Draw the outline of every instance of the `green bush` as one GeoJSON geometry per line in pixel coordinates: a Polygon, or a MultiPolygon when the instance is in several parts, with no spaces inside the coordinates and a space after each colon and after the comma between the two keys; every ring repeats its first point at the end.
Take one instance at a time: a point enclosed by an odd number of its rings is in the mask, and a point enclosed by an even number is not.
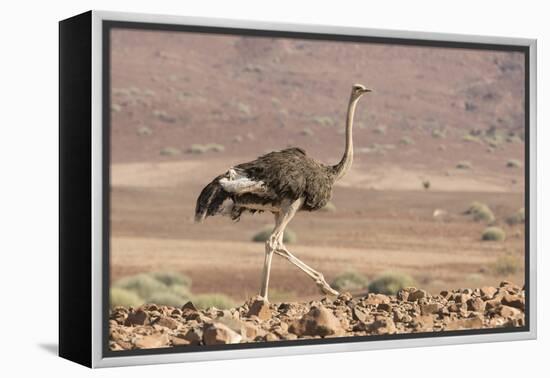
{"type": "Polygon", "coordinates": [[[189,297],[182,296],[170,291],[158,291],[160,292],[155,292],[150,295],[147,299],[146,303],[153,303],[159,305],[173,306],[177,307],[181,306],[186,303],[189,299],[189,297]]]}
{"type": "Polygon", "coordinates": [[[408,136],[404,136],[399,140],[399,144],[404,145],[410,145],[414,144],[414,140],[408,136]]]}
{"type": "Polygon", "coordinates": [[[194,296],[192,299],[193,304],[198,308],[207,309],[205,308],[214,307],[220,309],[227,309],[235,307],[235,302],[229,297],[223,294],[217,293],[210,294],[202,294],[194,296]]]}
{"type": "Polygon", "coordinates": [[[512,225],[521,224],[525,222],[525,210],[526,209],[522,208],[515,213],[506,218],[506,222],[510,225],[512,225]]]}
{"type": "Polygon", "coordinates": [[[383,274],[373,281],[368,285],[368,291],[372,293],[377,293],[389,295],[394,295],[400,290],[404,288],[414,286],[415,282],[413,278],[407,274],[399,273],[389,272],[383,274]]]}
{"type": "MultiPolygon", "coordinates": [[[[262,230],[253,236],[252,240],[255,242],[264,242],[268,239],[271,234],[273,229],[271,227],[267,227],[262,230]]],[[[286,227],[283,238],[283,242],[288,244],[295,243],[297,239],[297,235],[293,231],[286,227]]]]}
{"type": "Polygon", "coordinates": [[[523,261],[519,257],[511,255],[505,255],[498,258],[493,265],[493,268],[496,274],[503,276],[511,275],[517,273],[523,269],[523,261]]]}
{"type": "Polygon", "coordinates": [[[330,127],[335,125],[335,122],[333,118],[329,116],[314,116],[313,119],[314,122],[322,126],[330,127]]]}
{"type": "Polygon", "coordinates": [[[432,129],[431,136],[434,138],[439,138],[437,139],[444,138],[446,134],[446,133],[444,129],[434,129],[433,131],[432,129]]]}
{"type": "Polygon", "coordinates": [[[123,288],[117,287],[112,287],[110,290],[110,303],[111,307],[120,306],[128,307],[132,306],[133,307],[137,307],[144,303],[144,300],[138,296],[135,292],[123,288]]]}
{"type": "Polygon", "coordinates": [[[373,129],[374,133],[382,135],[386,134],[386,126],[382,125],[378,126],[373,129]]]}
{"type": "Polygon", "coordinates": [[[367,289],[369,283],[367,277],[361,274],[357,273],[353,271],[349,271],[343,273],[339,275],[332,281],[331,286],[335,289],[339,291],[356,291],[360,290],[367,289]]]}
{"type": "Polygon", "coordinates": [[[484,221],[490,223],[494,222],[495,218],[494,214],[489,207],[485,204],[478,202],[473,202],[465,212],[468,215],[472,215],[475,221],[484,221]]]}
{"type": "Polygon", "coordinates": [[[113,287],[120,288],[133,292],[137,295],[142,298],[147,299],[154,293],[159,292],[168,291],[168,287],[163,283],[159,281],[147,274],[143,273],[125,278],[119,280],[113,284],[113,287]]]}
{"type": "Polygon", "coordinates": [[[482,240],[485,241],[502,241],[506,239],[506,235],[504,230],[498,227],[488,227],[483,231],[482,236],[482,240]]]}
{"type": "Polygon", "coordinates": [[[462,141],[475,143],[479,143],[481,142],[480,138],[474,135],[468,134],[467,134],[462,137],[462,141]]]}
{"type": "Polygon", "coordinates": [[[521,162],[515,159],[511,159],[507,161],[506,166],[506,167],[511,168],[520,168],[522,166],[521,162]]]}
{"type": "Polygon", "coordinates": [[[165,147],[161,149],[160,154],[164,156],[174,156],[180,154],[180,150],[176,148],[172,147],[165,147]]]}
{"type": "Polygon", "coordinates": [[[153,134],[151,133],[153,133],[151,129],[145,126],[141,126],[143,127],[138,128],[137,133],[142,136],[148,136],[153,134]]]}
{"type": "Polygon", "coordinates": [[[168,286],[180,285],[189,288],[191,287],[192,279],[185,275],[180,273],[167,271],[168,272],[154,272],[150,273],[150,276],[168,286]]]}

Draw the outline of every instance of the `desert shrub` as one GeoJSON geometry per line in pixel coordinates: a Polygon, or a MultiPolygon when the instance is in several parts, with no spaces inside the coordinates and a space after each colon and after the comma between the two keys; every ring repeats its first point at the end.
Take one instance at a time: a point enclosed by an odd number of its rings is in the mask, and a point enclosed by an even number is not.
{"type": "MultiPolygon", "coordinates": [[[[266,227],[259,232],[253,236],[252,240],[255,242],[264,242],[268,239],[272,232],[272,228],[270,227],[266,227]]],[[[297,235],[293,231],[286,227],[283,238],[283,242],[286,243],[290,244],[296,242],[297,238],[297,235]]]]}
{"type": "Polygon", "coordinates": [[[475,221],[484,221],[489,223],[494,222],[495,218],[494,214],[489,207],[485,204],[478,202],[473,202],[468,208],[465,212],[466,215],[471,215],[475,221]]]}
{"type": "Polygon", "coordinates": [[[214,307],[220,309],[227,309],[235,307],[235,302],[229,297],[223,294],[217,293],[210,294],[202,294],[194,296],[192,299],[193,304],[198,308],[207,309],[205,308],[214,307]]]}
{"type": "Polygon", "coordinates": [[[430,189],[431,186],[431,182],[428,180],[423,180],[422,182],[423,188],[427,190],[430,189]]]}
{"type": "Polygon", "coordinates": [[[139,127],[137,131],[138,135],[147,136],[152,135],[152,130],[149,128],[145,126],[139,127]]]}
{"type": "Polygon", "coordinates": [[[311,136],[315,133],[311,130],[312,129],[306,128],[300,131],[300,133],[301,135],[306,136],[311,136]]]}
{"type": "Polygon", "coordinates": [[[206,149],[206,151],[221,152],[222,152],[226,149],[225,148],[223,145],[215,143],[209,143],[204,146],[206,149]]]}
{"type": "Polygon", "coordinates": [[[506,167],[511,168],[520,168],[522,166],[521,162],[515,159],[511,159],[507,161],[506,166],[506,167]]]}
{"type": "Polygon", "coordinates": [[[505,231],[502,229],[498,227],[493,226],[485,229],[482,234],[482,240],[485,241],[501,241],[505,240],[506,236],[505,231]]]}
{"type": "Polygon", "coordinates": [[[269,291],[269,298],[270,302],[287,302],[292,301],[296,299],[296,295],[295,292],[291,291],[283,290],[285,289],[270,288],[269,291]]]}
{"type": "Polygon", "coordinates": [[[404,136],[399,140],[399,144],[404,145],[410,145],[414,144],[414,140],[408,136],[404,136]]]}
{"type": "Polygon", "coordinates": [[[439,151],[444,151],[446,150],[446,146],[444,145],[439,145],[438,148],[439,151]]]}
{"type": "Polygon", "coordinates": [[[207,152],[207,148],[204,145],[200,144],[192,144],[187,150],[188,153],[201,154],[207,152]]]}
{"type": "Polygon", "coordinates": [[[138,296],[135,292],[123,288],[117,287],[112,287],[110,290],[110,303],[111,307],[119,306],[130,307],[130,306],[135,307],[139,306],[144,303],[144,300],[138,296]]]}
{"type": "Polygon", "coordinates": [[[153,112],[153,116],[158,119],[164,122],[169,123],[174,123],[176,120],[176,118],[172,116],[169,115],[166,111],[162,110],[154,110],[153,112]]]}
{"type": "Polygon", "coordinates": [[[413,278],[406,274],[400,273],[389,272],[383,274],[377,278],[368,285],[368,291],[373,293],[377,293],[389,295],[394,295],[400,290],[406,287],[414,286],[415,282],[413,278]]]}
{"type": "Polygon", "coordinates": [[[514,225],[524,223],[525,221],[525,210],[526,209],[522,208],[515,213],[506,218],[506,222],[510,225],[514,225]]]}
{"type": "Polygon", "coordinates": [[[336,206],[330,200],[321,210],[321,211],[330,212],[335,212],[336,210],[336,206]]]}
{"type": "Polygon", "coordinates": [[[481,141],[478,136],[477,136],[470,134],[466,134],[462,137],[462,141],[467,142],[478,143],[482,142],[481,141]]]}
{"type": "Polygon", "coordinates": [[[172,147],[165,147],[161,149],[160,154],[164,156],[174,156],[180,154],[180,150],[176,148],[172,147]]]}
{"type": "Polygon", "coordinates": [[[329,116],[315,116],[312,118],[313,122],[314,122],[322,126],[325,126],[330,127],[335,125],[335,122],[333,118],[329,116]]]}
{"type": "Polygon", "coordinates": [[[468,161],[461,161],[457,163],[456,168],[459,169],[470,169],[472,168],[472,164],[468,161]]]}
{"type": "Polygon", "coordinates": [[[114,112],[120,112],[122,108],[120,105],[114,103],[112,104],[111,105],[111,111],[114,112]]]}
{"type": "Polygon", "coordinates": [[[361,274],[353,271],[349,271],[343,273],[339,275],[332,281],[331,286],[335,289],[339,291],[356,291],[366,289],[368,288],[368,278],[361,274]]]}
{"type": "Polygon", "coordinates": [[[240,101],[237,105],[238,110],[245,115],[249,116],[251,113],[250,107],[246,104],[241,102],[240,101]]]}
{"type": "Polygon", "coordinates": [[[192,284],[191,278],[185,275],[180,273],[167,271],[168,272],[154,272],[150,273],[151,277],[161,282],[167,286],[171,286],[180,285],[188,288],[191,287],[191,282],[192,284]]]}
{"type": "Polygon", "coordinates": [[[517,256],[509,255],[505,255],[500,257],[495,261],[493,265],[493,269],[496,274],[504,276],[514,274],[522,270],[523,268],[523,261],[517,256]]]}
{"type": "Polygon", "coordinates": [[[158,305],[175,306],[179,307],[186,303],[189,299],[189,297],[182,296],[170,291],[160,291],[152,293],[147,299],[146,303],[153,303],[158,305]]]}
{"type": "Polygon", "coordinates": [[[114,283],[112,287],[121,288],[135,293],[140,297],[146,299],[150,297],[153,293],[158,292],[168,291],[168,287],[163,283],[159,281],[147,274],[143,273],[121,279],[114,283]]]}
{"type": "Polygon", "coordinates": [[[382,135],[386,134],[386,126],[382,125],[378,126],[373,129],[374,133],[382,135]]]}
{"type": "Polygon", "coordinates": [[[446,133],[444,129],[433,129],[431,133],[431,136],[434,138],[440,139],[445,137],[446,135],[446,133]]]}

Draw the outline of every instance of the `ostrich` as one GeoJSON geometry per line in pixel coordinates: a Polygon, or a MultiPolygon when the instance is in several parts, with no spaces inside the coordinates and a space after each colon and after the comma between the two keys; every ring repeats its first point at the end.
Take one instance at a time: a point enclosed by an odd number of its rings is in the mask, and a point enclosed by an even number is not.
{"type": "Polygon", "coordinates": [[[323,208],[330,200],[334,183],[345,175],[351,167],[353,158],[352,129],[355,109],[358,101],[363,94],[372,91],[359,84],[355,84],[352,88],[348,106],[345,130],[345,151],[339,163],[335,165],[326,165],[310,158],[302,148],[294,147],[268,153],[253,161],[240,164],[230,168],[224,173],[218,176],[203,189],[196,202],[195,221],[201,223],[207,216],[226,215],[236,221],[245,212],[271,211],[275,218],[275,226],[265,245],[265,257],[262,276],[260,295],[264,300],[268,301],[268,287],[272,257],[274,253],[286,259],[307,274],[326,295],[339,295],[325,280],[322,274],[304,263],[290,252],[283,243],[284,230],[298,210],[313,211],[323,208]]]}

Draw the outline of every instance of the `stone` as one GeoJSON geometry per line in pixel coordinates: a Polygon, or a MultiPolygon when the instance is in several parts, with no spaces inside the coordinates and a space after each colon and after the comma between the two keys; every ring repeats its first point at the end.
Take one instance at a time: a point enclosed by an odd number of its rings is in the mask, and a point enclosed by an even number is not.
{"type": "Polygon", "coordinates": [[[524,311],[525,307],[525,299],[522,297],[518,295],[505,294],[500,302],[504,305],[516,308],[520,310],[524,311]]]}
{"type": "Polygon", "coordinates": [[[368,315],[368,311],[364,307],[356,306],[352,309],[354,319],[364,322],[367,319],[368,315]]]}
{"type": "Polygon", "coordinates": [[[485,309],[485,303],[481,298],[477,297],[473,298],[470,298],[466,303],[467,305],[467,309],[470,311],[479,312],[483,312],[485,309]]]}
{"type": "Polygon", "coordinates": [[[497,288],[489,286],[485,286],[485,287],[480,288],[480,292],[482,297],[487,300],[488,299],[492,299],[497,291],[497,288]]]}
{"type": "Polygon", "coordinates": [[[381,303],[377,305],[377,310],[381,311],[390,312],[392,308],[392,307],[390,303],[381,303]]]}
{"type": "Polygon", "coordinates": [[[197,345],[202,341],[203,337],[203,330],[199,327],[194,327],[190,329],[184,334],[183,338],[187,340],[193,345],[197,345]]]}
{"type": "Polygon", "coordinates": [[[183,313],[188,312],[198,312],[198,310],[194,304],[190,301],[187,301],[181,308],[181,309],[183,313]]]}
{"type": "Polygon", "coordinates": [[[373,305],[377,305],[383,303],[390,303],[390,299],[387,295],[370,293],[364,298],[363,303],[367,305],[369,304],[373,305]]]}
{"type": "Polygon", "coordinates": [[[480,317],[470,318],[454,319],[447,323],[446,328],[448,330],[471,329],[478,329],[483,327],[483,319],[480,317]]]}
{"type": "Polygon", "coordinates": [[[412,292],[410,292],[407,300],[410,302],[414,302],[426,297],[427,297],[427,292],[419,289],[412,292]]]}
{"type": "Polygon", "coordinates": [[[457,303],[467,303],[467,302],[471,297],[471,295],[467,293],[458,293],[460,294],[456,294],[453,296],[453,300],[457,303]]]}
{"type": "Polygon", "coordinates": [[[490,311],[491,310],[498,309],[496,308],[500,307],[501,303],[500,299],[492,299],[494,300],[489,300],[485,302],[485,309],[490,311]]]}
{"type": "Polygon", "coordinates": [[[421,314],[424,315],[433,314],[439,312],[440,308],[441,310],[441,305],[440,305],[437,303],[427,303],[429,304],[420,305],[421,314]]]}
{"type": "Polygon", "coordinates": [[[149,317],[147,313],[142,309],[139,309],[134,312],[130,312],[127,317],[124,324],[127,326],[144,325],[149,323],[149,317]]]}
{"type": "Polygon", "coordinates": [[[379,335],[384,334],[391,334],[396,333],[396,329],[395,324],[391,318],[380,318],[368,325],[368,331],[373,334],[379,335]]]}
{"type": "Polygon", "coordinates": [[[170,317],[163,316],[162,315],[156,323],[157,325],[168,328],[173,330],[177,328],[179,324],[176,320],[170,317]]]}
{"type": "Polygon", "coordinates": [[[206,326],[203,331],[203,341],[205,345],[235,344],[240,342],[242,340],[242,336],[237,333],[225,325],[221,323],[213,323],[206,326]]]}
{"type": "Polygon", "coordinates": [[[242,322],[241,327],[241,332],[240,332],[244,339],[249,340],[254,340],[258,334],[258,327],[252,323],[250,322],[242,322]]]}
{"type": "Polygon", "coordinates": [[[256,316],[263,321],[270,319],[272,315],[269,305],[267,301],[261,298],[255,298],[250,305],[249,310],[246,317],[256,316]]]}
{"type": "Polygon", "coordinates": [[[175,346],[181,346],[188,345],[191,343],[187,339],[179,337],[171,336],[170,339],[172,345],[175,346]]]}
{"type": "Polygon", "coordinates": [[[503,317],[508,318],[513,318],[518,317],[523,315],[522,311],[521,311],[516,308],[505,305],[500,305],[502,306],[498,309],[498,313],[503,317]]]}
{"type": "Polygon", "coordinates": [[[157,333],[150,335],[144,336],[137,338],[134,344],[136,348],[141,349],[158,348],[168,346],[169,342],[168,334],[162,333],[157,333]]]}
{"type": "Polygon", "coordinates": [[[341,325],[338,319],[334,316],[332,312],[327,309],[323,306],[315,306],[310,309],[310,311],[301,318],[292,323],[289,328],[289,332],[293,333],[299,336],[303,336],[307,335],[312,336],[319,336],[323,337],[331,335],[340,335],[344,334],[344,330],[341,325]]]}

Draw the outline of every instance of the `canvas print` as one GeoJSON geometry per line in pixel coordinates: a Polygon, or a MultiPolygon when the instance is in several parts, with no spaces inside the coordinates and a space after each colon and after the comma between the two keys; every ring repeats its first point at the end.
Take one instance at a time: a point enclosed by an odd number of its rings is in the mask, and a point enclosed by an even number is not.
{"type": "Polygon", "coordinates": [[[255,343],[260,346],[349,341],[476,332],[511,332],[525,327],[526,195],[525,55],[521,52],[478,48],[418,45],[375,41],[344,41],[288,36],[114,28],[109,32],[109,257],[108,262],[109,306],[106,315],[109,351],[204,350],[255,343]]]}

